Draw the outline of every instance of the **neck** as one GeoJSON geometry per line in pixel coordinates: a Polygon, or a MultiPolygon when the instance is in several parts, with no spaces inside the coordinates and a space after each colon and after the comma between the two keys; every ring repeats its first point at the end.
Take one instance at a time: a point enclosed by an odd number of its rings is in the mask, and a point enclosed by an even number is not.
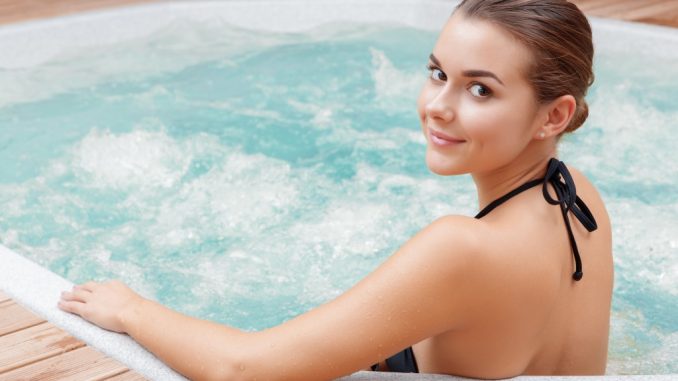
{"type": "Polygon", "coordinates": [[[555,147],[554,149],[539,155],[523,155],[509,164],[486,172],[473,173],[472,176],[477,188],[479,207],[480,211],[491,202],[523,184],[532,180],[544,177],[549,159],[556,156],[555,147]]]}

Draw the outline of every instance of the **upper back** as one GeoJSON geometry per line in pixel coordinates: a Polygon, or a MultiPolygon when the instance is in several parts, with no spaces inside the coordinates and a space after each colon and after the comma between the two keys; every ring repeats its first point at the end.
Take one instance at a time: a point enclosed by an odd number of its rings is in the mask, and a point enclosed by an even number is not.
{"type": "Polygon", "coordinates": [[[610,222],[602,200],[592,184],[579,171],[568,167],[576,184],[578,196],[586,203],[596,220],[598,229],[590,233],[572,215],[568,216],[583,264],[584,277],[579,281],[573,281],[574,261],[561,209],[546,202],[539,187],[523,192],[494,210],[480,221],[484,236],[492,238],[483,240],[483,250],[474,256],[484,264],[474,291],[466,306],[474,318],[467,326],[424,341],[414,347],[421,355],[420,370],[489,378],[513,376],[520,374],[601,374],[605,372],[613,275],[610,222]]]}

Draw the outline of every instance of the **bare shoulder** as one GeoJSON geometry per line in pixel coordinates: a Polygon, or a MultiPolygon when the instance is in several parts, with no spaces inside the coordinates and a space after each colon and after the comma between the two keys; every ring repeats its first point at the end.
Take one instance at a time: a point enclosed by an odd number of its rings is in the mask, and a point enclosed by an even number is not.
{"type": "Polygon", "coordinates": [[[422,260],[422,254],[429,256],[428,260],[432,263],[455,272],[457,282],[469,282],[474,278],[480,278],[493,275],[488,273],[494,267],[501,269],[502,265],[496,266],[497,262],[496,254],[501,250],[502,242],[502,232],[498,231],[497,227],[472,217],[456,215],[447,215],[437,219],[430,224],[409,242],[417,246],[417,255],[412,258],[416,260],[422,260]]]}
{"type": "Polygon", "coordinates": [[[458,261],[464,261],[463,271],[471,271],[474,276],[489,276],[493,268],[500,270],[506,270],[501,258],[505,257],[502,253],[504,248],[509,244],[513,237],[504,227],[488,223],[483,220],[465,216],[449,215],[440,218],[431,223],[426,229],[422,230],[421,234],[425,234],[432,244],[436,245],[438,249],[433,251],[443,256],[443,262],[452,258],[456,259],[455,267],[461,267],[458,261]]]}
{"type": "Polygon", "coordinates": [[[457,215],[446,215],[435,220],[410,239],[385,263],[404,267],[417,268],[423,270],[417,274],[431,274],[435,272],[447,273],[448,279],[459,279],[469,272],[474,262],[484,250],[485,239],[488,233],[488,228],[478,220],[470,217],[457,215]]]}
{"type": "Polygon", "coordinates": [[[587,177],[587,176],[574,166],[567,165],[568,170],[572,176],[578,190],[578,194],[582,193],[589,194],[602,202],[600,195],[595,186],[587,177]]]}
{"type": "Polygon", "coordinates": [[[598,223],[599,228],[605,229],[609,229],[609,218],[604,201],[601,195],[594,184],[589,180],[585,174],[573,166],[567,165],[567,167],[571,174],[576,185],[577,190],[577,194],[591,210],[598,223]]]}
{"type": "Polygon", "coordinates": [[[449,266],[455,273],[456,277],[454,287],[471,287],[466,295],[475,301],[466,300],[465,305],[474,304],[485,298],[492,298],[499,294],[492,290],[514,288],[518,292],[525,292],[518,286],[522,284],[531,289],[534,274],[529,271],[532,267],[524,264],[518,265],[516,254],[528,251],[520,249],[524,245],[524,241],[503,226],[470,217],[452,215],[439,218],[422,231],[438,249],[430,251],[432,255],[440,256],[432,261],[443,267],[449,266]],[[508,251],[514,255],[506,255],[508,251]],[[483,295],[483,290],[488,291],[483,295]]]}
{"type": "Polygon", "coordinates": [[[433,239],[441,240],[454,244],[453,247],[459,248],[461,244],[466,249],[473,251],[479,249],[482,244],[482,239],[487,232],[487,227],[479,220],[471,217],[458,215],[446,215],[435,220],[428,226],[422,230],[422,233],[433,239]]]}

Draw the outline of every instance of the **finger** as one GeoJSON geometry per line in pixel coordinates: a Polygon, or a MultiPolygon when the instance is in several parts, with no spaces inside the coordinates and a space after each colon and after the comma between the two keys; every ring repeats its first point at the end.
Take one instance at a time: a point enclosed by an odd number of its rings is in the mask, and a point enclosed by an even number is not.
{"type": "Polygon", "coordinates": [[[84,289],[88,291],[94,291],[94,290],[98,285],[98,283],[93,281],[89,281],[81,285],[76,286],[76,287],[84,289]]]}
{"type": "Polygon", "coordinates": [[[62,300],[58,302],[58,306],[61,310],[81,316],[82,316],[82,310],[84,306],[84,304],[80,302],[74,301],[64,301],[62,300]]]}
{"type": "Polygon", "coordinates": [[[91,292],[81,289],[75,289],[74,291],[70,292],[62,292],[61,297],[62,300],[66,301],[70,301],[87,302],[87,301],[91,295],[91,292]]]}
{"type": "Polygon", "coordinates": [[[93,292],[90,289],[86,288],[82,285],[74,285],[72,289],[73,290],[72,292],[79,290],[83,292],[93,292]]]}

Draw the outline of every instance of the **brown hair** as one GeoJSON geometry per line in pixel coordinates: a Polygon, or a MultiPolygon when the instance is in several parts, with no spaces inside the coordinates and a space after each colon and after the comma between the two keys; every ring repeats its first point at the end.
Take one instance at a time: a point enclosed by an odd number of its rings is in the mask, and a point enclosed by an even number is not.
{"type": "Polygon", "coordinates": [[[534,62],[527,75],[535,91],[538,103],[545,103],[570,93],[576,100],[576,110],[565,132],[572,132],[582,125],[588,116],[588,106],[585,100],[586,92],[594,80],[592,65],[593,61],[593,48],[591,28],[587,19],[575,5],[565,0],[463,0],[454,11],[460,11],[466,18],[474,18],[492,23],[506,30],[533,52],[534,62]]]}

